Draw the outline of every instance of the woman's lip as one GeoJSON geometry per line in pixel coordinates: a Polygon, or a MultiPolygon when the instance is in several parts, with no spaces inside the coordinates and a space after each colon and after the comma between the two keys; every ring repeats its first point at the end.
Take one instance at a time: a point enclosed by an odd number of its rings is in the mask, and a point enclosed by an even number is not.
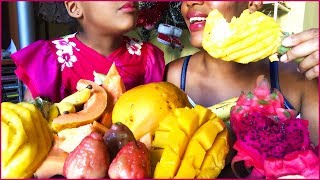
{"type": "Polygon", "coordinates": [[[198,31],[203,29],[205,25],[206,21],[202,21],[200,22],[196,22],[189,25],[189,30],[192,32],[198,31]]]}
{"type": "Polygon", "coordinates": [[[207,17],[208,15],[199,11],[188,11],[186,16],[189,21],[191,19],[189,18],[196,17],[207,17]]]}
{"type": "Polygon", "coordinates": [[[137,10],[134,4],[134,2],[127,2],[129,3],[125,3],[119,10],[126,12],[132,12],[137,10]]]}

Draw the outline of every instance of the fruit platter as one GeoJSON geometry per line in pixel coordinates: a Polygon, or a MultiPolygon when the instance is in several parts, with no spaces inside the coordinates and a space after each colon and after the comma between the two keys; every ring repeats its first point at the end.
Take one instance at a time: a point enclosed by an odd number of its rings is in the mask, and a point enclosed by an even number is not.
{"type": "Polygon", "coordinates": [[[208,108],[199,105],[191,106],[185,93],[169,82],[158,82],[141,85],[126,91],[116,69],[113,65],[108,74],[104,77],[102,86],[88,80],[79,80],[77,87],[78,91],[65,98],[60,103],[53,103],[38,99],[34,102],[23,102],[16,104],[8,102],[2,102],[1,115],[1,139],[2,145],[1,154],[2,158],[1,169],[1,178],[50,178],[59,175],[69,179],[88,178],[134,179],[141,178],[154,178],[158,179],[175,178],[217,178],[226,165],[230,162],[234,174],[238,177],[265,178],[295,177],[314,178],[319,176],[319,158],[315,150],[311,145],[306,120],[296,118],[296,111],[284,108],[282,94],[278,91],[270,92],[269,82],[261,76],[257,80],[256,88],[252,91],[208,108]],[[230,158],[231,150],[236,150],[236,155],[230,158]],[[230,140],[230,134],[236,137],[235,143],[230,140]],[[240,161],[244,165],[239,172],[240,161]],[[244,172],[243,167],[247,175],[243,176],[244,172]]]}
{"type": "MultiPolygon", "coordinates": [[[[239,96],[208,107],[190,103],[187,94],[169,82],[157,82],[140,85],[127,91],[114,64],[106,75],[95,73],[95,77],[103,84],[84,79],[78,80],[76,92],[55,103],[38,98],[30,102],[11,103],[1,102],[1,179],[36,178],[43,179],[61,177],[68,179],[98,179],[102,178],[119,179],[144,179],[148,178],[163,179],[216,179],[225,168],[230,166],[235,177],[259,179],[264,178],[300,178],[315,179],[319,178],[319,161],[318,150],[311,144],[307,120],[297,118],[297,112],[284,108],[284,96],[277,90],[271,91],[269,82],[262,76],[257,77],[256,86],[251,92],[239,92],[239,96]]],[[[237,54],[234,46],[227,46],[235,42],[241,43],[240,47],[244,48],[258,42],[249,39],[232,39],[232,36],[222,39],[210,36],[219,33],[220,29],[215,29],[214,24],[225,24],[219,12],[213,11],[208,18],[208,25],[205,30],[204,48],[213,56],[221,58],[226,61],[233,59],[240,63],[249,63],[275,53],[280,45],[281,30],[275,24],[269,23],[270,27],[264,26],[260,28],[270,28],[275,36],[260,34],[261,43],[275,43],[260,54],[249,56],[255,49],[237,54]]],[[[230,25],[230,34],[234,30],[238,34],[246,35],[243,29],[235,29],[239,23],[253,16],[245,12],[237,21],[233,19],[234,25],[230,25]]],[[[262,16],[261,20],[270,21],[262,16]]]]}

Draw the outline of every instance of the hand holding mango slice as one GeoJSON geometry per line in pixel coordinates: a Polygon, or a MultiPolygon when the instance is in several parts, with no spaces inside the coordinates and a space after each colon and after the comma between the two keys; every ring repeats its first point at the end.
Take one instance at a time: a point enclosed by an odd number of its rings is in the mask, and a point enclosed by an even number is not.
{"type": "Polygon", "coordinates": [[[228,23],[221,13],[215,9],[209,13],[204,30],[202,46],[212,57],[221,59],[225,61],[233,61],[239,63],[246,64],[250,62],[255,62],[270,56],[276,53],[281,45],[281,39],[282,33],[279,24],[272,18],[258,11],[251,13],[247,10],[243,11],[239,18],[233,17],[230,23],[228,23]]]}

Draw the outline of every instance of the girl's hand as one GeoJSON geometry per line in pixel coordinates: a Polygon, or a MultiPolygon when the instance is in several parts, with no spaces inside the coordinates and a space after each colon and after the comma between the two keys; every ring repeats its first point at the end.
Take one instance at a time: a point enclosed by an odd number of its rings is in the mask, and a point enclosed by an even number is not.
{"type": "Polygon", "coordinates": [[[319,76],[319,35],[318,28],[314,28],[302,32],[300,33],[294,34],[286,38],[282,41],[282,45],[286,47],[292,47],[292,49],[290,50],[285,54],[281,56],[280,61],[285,62],[289,62],[300,58],[299,64],[297,69],[300,73],[304,73],[306,77],[306,78],[310,80],[319,76]]]}

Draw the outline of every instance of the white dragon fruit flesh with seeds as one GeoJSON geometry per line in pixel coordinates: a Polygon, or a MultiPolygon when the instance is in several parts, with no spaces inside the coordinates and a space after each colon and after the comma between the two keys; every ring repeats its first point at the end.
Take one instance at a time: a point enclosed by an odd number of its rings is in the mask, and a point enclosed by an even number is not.
{"type": "Polygon", "coordinates": [[[308,126],[308,121],[296,117],[296,111],[289,109],[285,109],[284,104],[284,99],[281,93],[277,90],[271,92],[269,82],[262,76],[258,76],[256,87],[253,93],[242,93],[231,111],[230,121],[231,127],[237,138],[233,148],[237,151],[237,155],[232,159],[232,167],[233,171],[238,177],[265,178],[276,178],[288,175],[300,175],[306,178],[319,178],[319,159],[310,141],[308,126]]]}

